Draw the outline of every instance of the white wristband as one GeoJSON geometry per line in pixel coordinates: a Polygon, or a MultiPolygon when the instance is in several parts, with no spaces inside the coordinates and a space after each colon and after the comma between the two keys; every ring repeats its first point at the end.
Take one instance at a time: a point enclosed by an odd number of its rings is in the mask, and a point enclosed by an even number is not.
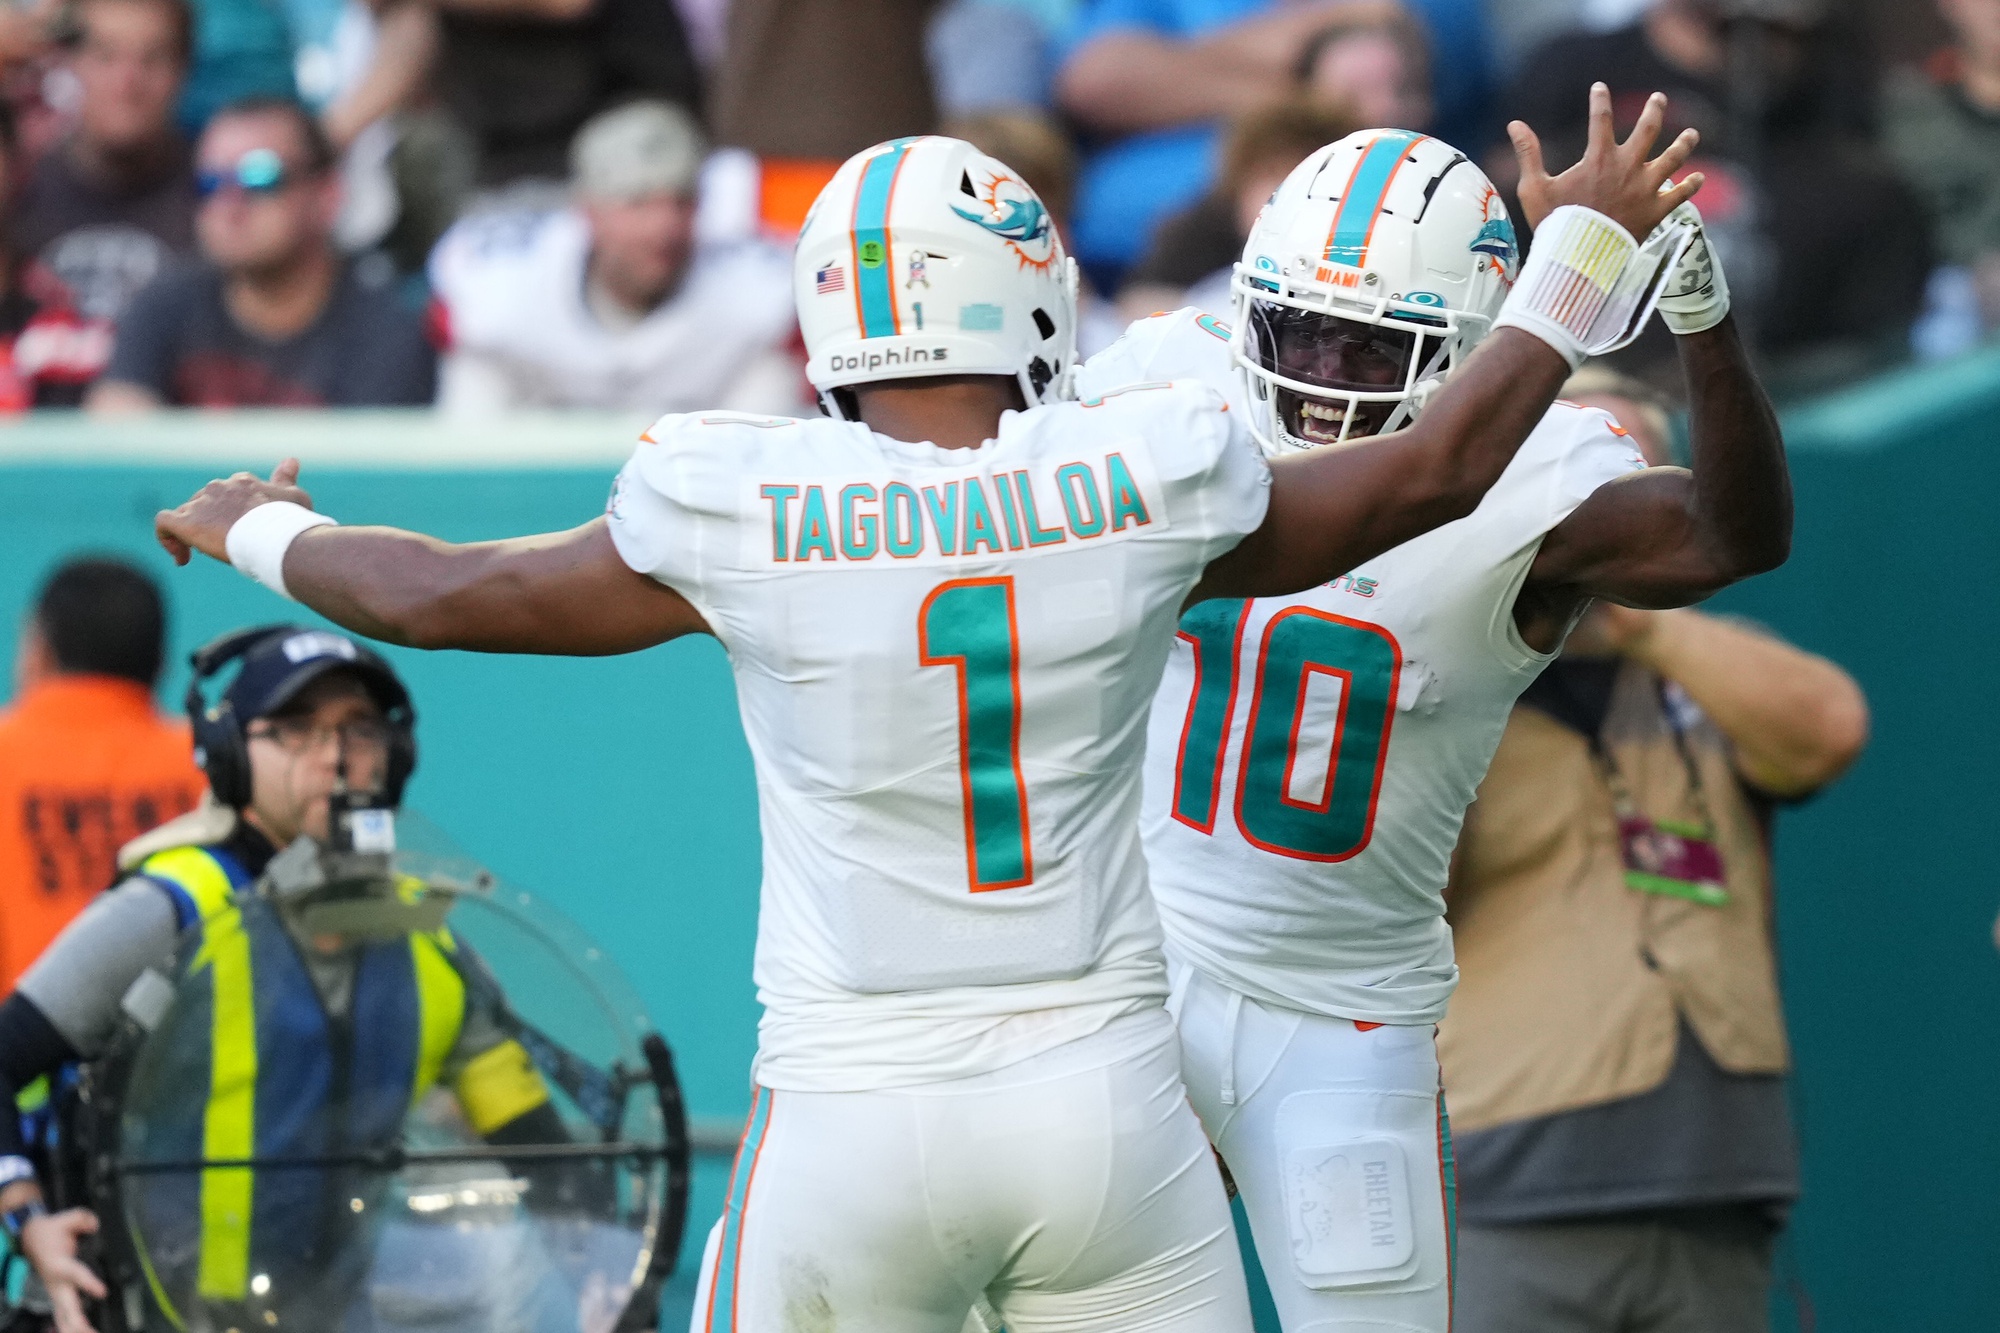
{"type": "Polygon", "coordinates": [[[283,597],[291,597],[283,578],[283,560],[292,542],[302,533],[314,527],[337,524],[335,519],[291,502],[273,501],[253,507],[233,524],[226,535],[225,548],[232,566],[283,597]]]}
{"type": "Polygon", "coordinates": [[[1613,219],[1582,206],[1566,205],[1552,211],[1537,230],[1527,260],[1493,327],[1516,326],[1544,340],[1576,369],[1587,356],[1604,354],[1630,344],[1642,330],[1659,298],[1665,273],[1688,242],[1686,227],[1659,228],[1641,245],[1613,219]]]}

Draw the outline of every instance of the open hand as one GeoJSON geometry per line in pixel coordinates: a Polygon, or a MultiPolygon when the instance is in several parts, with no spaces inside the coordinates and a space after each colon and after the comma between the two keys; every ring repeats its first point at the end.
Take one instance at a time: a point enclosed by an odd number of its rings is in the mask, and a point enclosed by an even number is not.
{"type": "Polygon", "coordinates": [[[288,501],[311,509],[310,495],[295,484],[301,466],[296,458],[281,461],[267,482],[245,471],[208,483],[187,502],[174,509],[161,511],[155,516],[155,537],[178,565],[186,565],[195,549],[227,564],[226,539],[230,527],[253,507],[273,501],[288,501]]]}
{"type": "Polygon", "coordinates": [[[79,1237],[96,1233],[100,1225],[97,1216],[89,1210],[77,1208],[31,1218],[21,1230],[20,1246],[47,1291],[57,1333],[94,1333],[81,1304],[84,1296],[101,1301],[108,1295],[103,1281],[77,1255],[79,1237]]]}
{"type": "Polygon", "coordinates": [[[1572,203],[1593,209],[1619,223],[1642,242],[1669,213],[1698,192],[1704,177],[1695,172],[1675,186],[1667,184],[1700,143],[1697,131],[1686,128],[1655,158],[1647,160],[1664,122],[1667,98],[1656,91],[1649,100],[1624,144],[1616,142],[1610,90],[1601,82],[1591,85],[1587,147],[1580,161],[1552,178],[1544,167],[1539,138],[1525,122],[1514,121],[1507,126],[1520,169],[1518,196],[1530,227],[1537,227],[1554,208],[1572,203]]]}

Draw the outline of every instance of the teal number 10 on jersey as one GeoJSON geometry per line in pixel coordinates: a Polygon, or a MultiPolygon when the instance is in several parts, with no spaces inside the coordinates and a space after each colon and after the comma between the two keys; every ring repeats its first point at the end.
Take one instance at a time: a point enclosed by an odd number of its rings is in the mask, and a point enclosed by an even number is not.
{"type": "MultiPolygon", "coordinates": [[[[1392,636],[1377,626],[1294,605],[1278,612],[1266,625],[1258,651],[1237,775],[1234,815],[1244,839],[1269,852],[1307,860],[1342,861],[1359,853],[1369,842],[1400,682],[1401,650],[1392,636]]],[[[1237,702],[1239,659],[1250,603],[1218,600],[1199,604],[1182,617],[1179,635],[1196,653],[1195,685],[1178,749],[1173,818],[1212,835],[1220,802],[1225,751],[1237,702]]]]}
{"type": "Polygon", "coordinates": [[[955,580],[938,585],[924,601],[918,617],[919,658],[922,665],[955,667],[958,679],[960,760],[970,891],[977,892],[1025,886],[1034,880],[1025,786],[1020,759],[1019,645],[1012,577],[955,580]]]}

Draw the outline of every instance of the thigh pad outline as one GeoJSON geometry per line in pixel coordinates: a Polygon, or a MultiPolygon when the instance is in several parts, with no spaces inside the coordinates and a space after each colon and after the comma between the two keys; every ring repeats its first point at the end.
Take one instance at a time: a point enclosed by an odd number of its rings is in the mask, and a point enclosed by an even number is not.
{"type": "Polygon", "coordinates": [[[1274,1139],[1294,1267],[1303,1284],[1317,1290],[1392,1286],[1397,1290],[1423,1290],[1440,1284],[1446,1276],[1436,1097],[1410,1092],[1347,1089],[1303,1091],[1287,1096],[1278,1109],[1274,1139]]]}

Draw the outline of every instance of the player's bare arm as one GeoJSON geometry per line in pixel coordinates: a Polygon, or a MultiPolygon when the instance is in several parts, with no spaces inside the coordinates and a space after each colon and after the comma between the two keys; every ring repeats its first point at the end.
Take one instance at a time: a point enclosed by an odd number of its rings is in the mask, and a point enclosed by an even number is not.
{"type": "MultiPolygon", "coordinates": [[[[680,594],[626,566],[612,543],[604,518],[564,532],[458,545],[417,533],[386,527],[318,527],[299,534],[282,557],[285,586],[296,599],[348,629],[384,641],[420,648],[569,655],[610,655],[642,649],[687,634],[709,631],[701,617],[680,594]]],[[[280,501],[311,508],[310,496],[297,485],[298,463],[287,459],[267,481],[245,473],[211,482],[186,503],[156,516],[156,538],[183,565],[195,550],[229,563],[226,541],[231,526],[257,506],[280,501]]]]}
{"type": "Polygon", "coordinates": [[[1635,607],[1666,608],[1689,605],[1730,584],[1781,565],[1789,553],[1793,513],[1791,489],[1779,426],[1731,318],[1709,330],[1676,339],[1690,392],[1692,469],[1654,466],[1602,486],[1546,537],[1516,607],[1516,618],[1528,643],[1543,651],[1553,647],[1581,605],[1594,596],[1635,607]]]}
{"type": "MultiPolygon", "coordinates": [[[[1314,451],[1273,461],[1270,511],[1261,529],[1211,565],[1192,598],[1289,595],[1317,585],[1431,529],[1470,514],[1548,410],[1570,368],[1563,354],[1532,333],[1504,327],[1485,339],[1409,427],[1349,447],[1314,451]]],[[[1637,238],[1645,238],[1702,184],[1698,172],[1676,185],[1667,184],[1699,143],[1693,130],[1683,132],[1656,157],[1649,157],[1665,118],[1666,98],[1655,93],[1623,144],[1615,138],[1609,89],[1601,83],[1592,87],[1588,144],[1581,160],[1557,176],[1548,175],[1534,131],[1518,121],[1508,127],[1521,168],[1524,195],[1533,191],[1544,214],[1564,204],[1580,205],[1606,216],[1637,238]]]]}
{"type": "MultiPolygon", "coordinates": [[[[1691,205],[1675,217],[1696,227],[1695,238],[1660,305],[1662,319],[1673,329],[1689,394],[1693,471],[1657,466],[1601,487],[1546,536],[1515,609],[1517,623],[1529,645],[1547,652],[1590,597],[1645,608],[1677,607],[1699,600],[1724,586],[1782,563],[1789,551],[1792,516],[1790,486],[1779,425],[1729,314],[1728,284],[1691,205]]],[[[1524,189],[1523,203],[1532,221],[1547,213],[1546,198],[1524,189]]]]}

